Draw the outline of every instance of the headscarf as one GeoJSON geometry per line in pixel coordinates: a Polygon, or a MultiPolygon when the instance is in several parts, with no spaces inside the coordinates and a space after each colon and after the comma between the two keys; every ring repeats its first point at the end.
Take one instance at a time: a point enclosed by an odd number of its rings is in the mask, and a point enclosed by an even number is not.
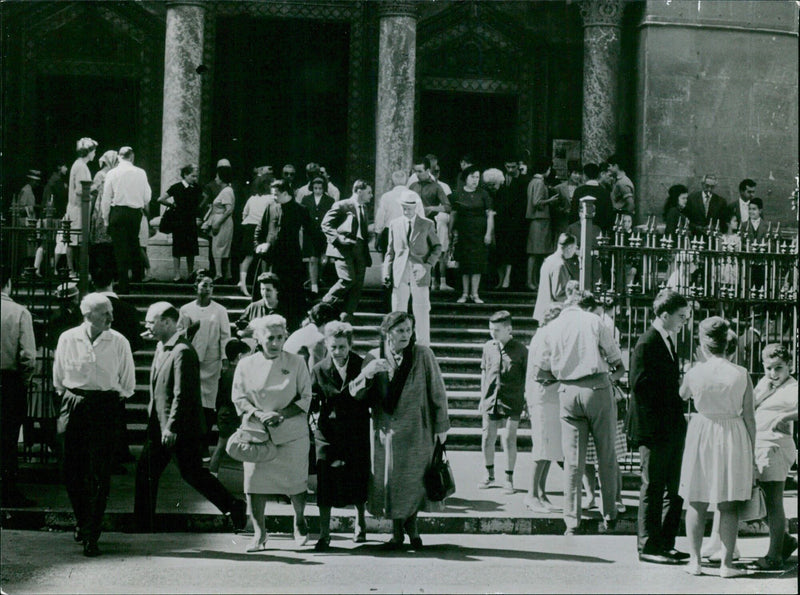
{"type": "Polygon", "coordinates": [[[113,150],[108,150],[99,158],[99,163],[101,167],[106,165],[110,168],[114,168],[118,163],[118,155],[117,151],[113,150]]]}
{"type": "MultiPolygon", "coordinates": [[[[409,343],[403,351],[401,363],[383,391],[382,406],[387,413],[392,414],[395,410],[413,363],[413,350],[415,342],[413,330],[409,343]]],[[[380,326],[381,340],[380,354],[383,359],[386,355],[386,347],[388,335],[393,328],[407,320],[411,320],[412,330],[414,326],[414,317],[406,312],[394,311],[385,316],[380,326]]]]}

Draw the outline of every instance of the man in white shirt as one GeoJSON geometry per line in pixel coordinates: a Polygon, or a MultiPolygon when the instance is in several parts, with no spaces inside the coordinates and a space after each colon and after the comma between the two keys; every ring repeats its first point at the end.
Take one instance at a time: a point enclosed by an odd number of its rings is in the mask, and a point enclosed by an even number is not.
{"type": "Polygon", "coordinates": [[[101,204],[101,212],[113,244],[118,276],[118,288],[121,294],[129,294],[129,269],[135,282],[141,281],[143,277],[143,267],[138,238],[142,216],[151,199],[151,190],[144,170],[134,166],[134,150],[126,145],[119,150],[119,164],[106,175],[101,204]]]}
{"type": "Polygon", "coordinates": [[[749,219],[749,211],[750,201],[755,197],[756,191],[756,182],[751,179],[743,179],[739,185],[739,197],[737,201],[729,204],[729,212],[727,216],[727,221],[723,222],[727,225],[734,214],[738,215],[740,224],[740,230],[749,219]]]}
{"type": "MultiPolygon", "coordinates": [[[[376,235],[376,246],[381,253],[385,255],[387,243],[389,222],[403,215],[403,209],[400,203],[401,197],[410,191],[407,185],[408,175],[402,170],[393,171],[391,176],[394,187],[380,197],[377,207],[374,224],[374,231],[376,235]]],[[[420,197],[411,191],[416,197],[417,205],[416,212],[418,216],[424,217],[424,208],[420,197]]]]}
{"type": "Polygon", "coordinates": [[[400,200],[404,215],[395,219],[389,224],[387,250],[383,266],[383,277],[385,286],[392,285],[392,311],[407,311],[409,297],[411,297],[415,321],[416,340],[419,345],[430,345],[430,298],[431,272],[442,252],[442,248],[433,222],[423,217],[419,217],[416,212],[417,198],[409,189],[400,200]]]}
{"type": "Polygon", "coordinates": [[[12,284],[10,267],[2,266],[0,270],[2,281],[2,292],[0,296],[0,394],[0,469],[2,473],[2,506],[7,507],[26,507],[35,505],[35,502],[25,497],[17,487],[18,461],[18,444],[19,430],[27,415],[27,388],[36,368],[36,347],[31,314],[25,307],[13,301],[10,296],[12,284]]]}
{"type": "Polygon", "coordinates": [[[85,296],[80,305],[84,323],[63,333],[58,340],[53,362],[53,388],[62,398],[61,416],[58,423],[59,433],[64,445],[63,460],[64,480],[77,522],[74,538],[83,543],[85,556],[92,557],[99,555],[98,541],[110,486],[110,475],[116,426],[114,419],[119,414],[118,401],[133,395],[135,388],[135,368],[129,343],[125,337],[110,328],[113,320],[112,305],[108,297],[95,293],[85,296]]]}

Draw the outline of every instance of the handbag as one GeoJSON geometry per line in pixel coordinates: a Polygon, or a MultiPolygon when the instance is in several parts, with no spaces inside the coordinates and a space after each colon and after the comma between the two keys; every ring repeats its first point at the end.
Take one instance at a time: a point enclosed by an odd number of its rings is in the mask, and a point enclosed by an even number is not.
{"type": "Polygon", "coordinates": [[[424,483],[428,500],[436,502],[442,501],[446,498],[454,493],[456,488],[452,470],[447,459],[445,447],[437,437],[432,460],[430,465],[426,471],[424,477],[424,483]]]}
{"type": "Polygon", "coordinates": [[[225,450],[230,457],[238,461],[251,463],[266,462],[274,459],[277,455],[277,448],[270,438],[268,433],[264,430],[255,430],[250,427],[245,427],[246,421],[243,420],[242,424],[230,437],[227,442],[225,450]]]}
{"type": "Polygon", "coordinates": [[[161,216],[161,220],[159,226],[159,231],[166,234],[172,234],[175,230],[176,216],[176,212],[174,208],[168,207],[161,216]]]}
{"type": "Polygon", "coordinates": [[[765,499],[763,491],[760,486],[753,486],[751,497],[749,500],[742,502],[739,506],[739,521],[755,521],[764,518],[767,514],[765,499]]]}

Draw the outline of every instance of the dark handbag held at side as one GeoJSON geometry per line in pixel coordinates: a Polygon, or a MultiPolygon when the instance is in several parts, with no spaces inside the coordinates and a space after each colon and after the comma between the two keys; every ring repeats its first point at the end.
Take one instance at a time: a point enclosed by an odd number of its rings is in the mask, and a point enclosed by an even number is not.
{"type": "Polygon", "coordinates": [[[168,207],[161,216],[161,220],[159,226],[159,231],[166,234],[171,234],[175,231],[176,215],[176,210],[172,207],[168,207]]]}
{"type": "Polygon", "coordinates": [[[452,470],[447,459],[445,447],[437,437],[433,455],[431,463],[424,476],[424,480],[427,497],[430,501],[438,502],[443,500],[454,493],[456,488],[452,470]]]}

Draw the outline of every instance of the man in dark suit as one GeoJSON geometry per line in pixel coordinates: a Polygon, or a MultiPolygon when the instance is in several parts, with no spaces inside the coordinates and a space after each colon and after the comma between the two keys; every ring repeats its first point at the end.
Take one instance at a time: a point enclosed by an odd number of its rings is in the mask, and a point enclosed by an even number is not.
{"type": "Polygon", "coordinates": [[[583,169],[585,182],[576,188],[571,198],[569,222],[574,223],[580,220],[580,199],[587,196],[595,197],[595,212],[593,221],[604,233],[609,234],[614,223],[614,213],[609,192],[599,181],[600,169],[598,165],[593,163],[587,163],[583,169]]]}
{"type": "MultiPolygon", "coordinates": [[[[114,318],[110,327],[121,334],[128,340],[132,353],[142,349],[144,343],[140,333],[140,322],[141,318],[135,306],[119,297],[113,290],[112,271],[100,268],[93,273],[92,278],[96,292],[106,296],[111,301],[114,318]]],[[[125,399],[120,399],[115,441],[113,474],[125,474],[126,470],[121,464],[134,461],[135,457],[129,452],[129,442],[127,434],[125,399]]]]}
{"type": "Polygon", "coordinates": [[[369,238],[368,221],[364,206],[371,200],[373,195],[371,186],[365,180],[357,180],[353,187],[353,195],[349,198],[338,202],[327,212],[322,221],[321,228],[328,241],[326,255],[334,260],[338,280],[321,300],[333,304],[342,310],[350,323],[359,301],[366,269],[372,263],[368,244],[369,238]]]}
{"type": "Polygon", "coordinates": [[[716,176],[712,174],[705,174],[702,184],[702,190],[694,192],[689,194],[686,210],[686,216],[695,230],[702,230],[710,225],[714,226],[719,222],[720,227],[726,222],[727,204],[724,198],[714,193],[717,182],[716,176]]]}
{"type": "Polygon", "coordinates": [[[243,529],[246,523],[246,506],[244,502],[233,497],[225,488],[202,464],[204,422],[200,390],[199,359],[192,345],[177,329],[178,309],[166,302],[157,302],[150,307],[146,315],[145,326],[159,342],[151,371],[150,382],[151,398],[149,406],[149,419],[144,447],[137,467],[135,490],[134,516],[140,530],[149,532],[153,531],[159,477],[170,461],[174,457],[183,479],[231,518],[235,531],[243,529]]]}
{"type": "Polygon", "coordinates": [[[628,439],[633,447],[638,447],[641,460],[641,483],[638,516],[638,551],[640,561],[665,564],[675,564],[685,561],[690,555],[675,550],[675,537],[679,527],[683,500],[678,494],[681,464],[686,428],[683,402],[679,396],[680,378],[679,361],[672,336],[689,320],[689,305],[685,298],[673,290],[664,289],[656,297],[653,304],[655,316],[652,326],[639,339],[632,354],[630,367],[631,405],[626,422],[628,439]],[[661,512],[666,499],[666,511],[661,512]]]}

